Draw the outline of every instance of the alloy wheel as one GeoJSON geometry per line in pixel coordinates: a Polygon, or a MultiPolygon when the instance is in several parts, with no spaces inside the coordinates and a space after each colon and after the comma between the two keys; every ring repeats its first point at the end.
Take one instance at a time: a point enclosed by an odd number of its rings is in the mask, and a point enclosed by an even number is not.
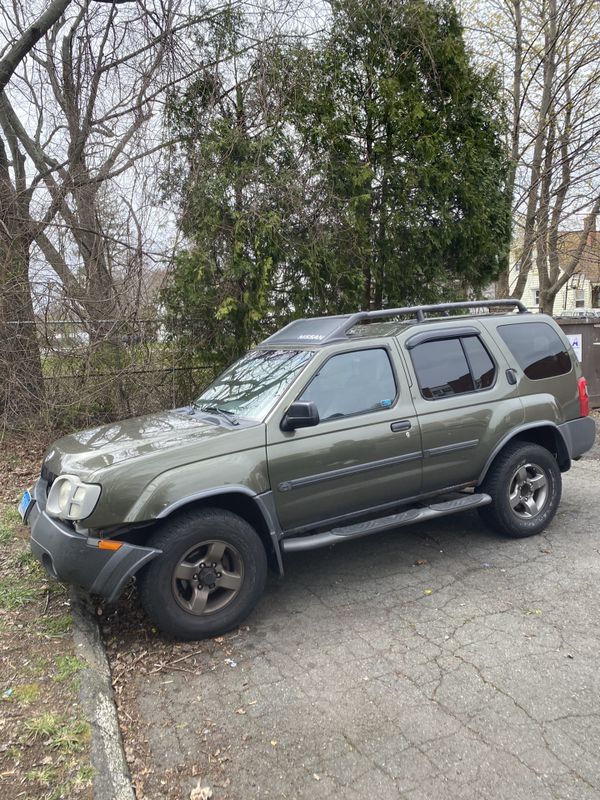
{"type": "Polygon", "coordinates": [[[175,600],[181,608],[194,615],[206,615],[219,611],[231,603],[238,594],[242,586],[244,573],[243,561],[237,549],[230,544],[217,540],[206,540],[189,549],[183,556],[173,572],[172,587],[175,600]]]}
{"type": "Polygon", "coordinates": [[[548,477],[546,473],[538,464],[528,463],[517,469],[511,480],[509,490],[509,501],[514,514],[523,519],[530,519],[537,516],[544,509],[548,496],[548,477]]]}

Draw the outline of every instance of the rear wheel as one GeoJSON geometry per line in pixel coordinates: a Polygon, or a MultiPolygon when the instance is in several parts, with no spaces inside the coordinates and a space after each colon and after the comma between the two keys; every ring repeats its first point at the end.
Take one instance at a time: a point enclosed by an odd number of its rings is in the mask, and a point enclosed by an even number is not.
{"type": "Polygon", "coordinates": [[[527,442],[515,442],[506,446],[493,463],[480,489],[492,497],[492,504],[480,509],[480,516],[488,526],[505,535],[518,538],[534,535],[544,530],[554,517],[560,501],[562,483],[560,469],[554,456],[546,449],[536,444],[527,442]]]}
{"type": "Polygon", "coordinates": [[[218,635],[238,625],[254,607],[264,588],[267,571],[267,559],[262,541],[250,524],[233,513],[219,509],[203,509],[182,513],[169,522],[150,540],[149,545],[162,550],[163,554],[150,563],[138,579],[141,602],[148,615],[161,630],[182,639],[200,639],[218,635]]]}

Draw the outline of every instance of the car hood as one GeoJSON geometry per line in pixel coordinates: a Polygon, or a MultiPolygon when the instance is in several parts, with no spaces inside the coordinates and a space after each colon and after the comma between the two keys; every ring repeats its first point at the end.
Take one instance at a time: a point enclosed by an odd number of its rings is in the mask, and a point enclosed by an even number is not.
{"type": "Polygon", "coordinates": [[[216,451],[223,455],[237,450],[241,431],[248,431],[248,425],[232,426],[211,415],[193,412],[188,409],[181,409],[132,418],[82,431],[62,437],[51,445],[44,457],[44,470],[54,475],[70,473],[86,478],[98,471],[130,460],[160,455],[161,459],[174,450],[191,450],[190,461],[209,457],[216,451]]]}

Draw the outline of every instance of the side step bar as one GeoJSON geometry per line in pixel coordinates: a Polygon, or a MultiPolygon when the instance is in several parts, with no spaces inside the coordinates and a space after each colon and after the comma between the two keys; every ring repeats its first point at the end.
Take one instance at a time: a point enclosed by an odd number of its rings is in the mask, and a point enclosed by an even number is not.
{"type": "Polygon", "coordinates": [[[286,539],[281,540],[281,549],[285,552],[294,552],[314,549],[334,545],[346,540],[358,538],[391,529],[451,514],[476,508],[490,504],[493,499],[486,493],[476,493],[441,502],[413,508],[387,516],[352,524],[316,534],[286,539]]]}

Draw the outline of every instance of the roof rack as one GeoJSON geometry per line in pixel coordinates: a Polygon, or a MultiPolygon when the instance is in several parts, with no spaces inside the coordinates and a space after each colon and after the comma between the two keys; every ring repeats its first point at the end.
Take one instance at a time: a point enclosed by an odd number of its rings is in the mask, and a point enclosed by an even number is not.
{"type": "Polygon", "coordinates": [[[520,313],[529,313],[524,305],[518,300],[503,299],[505,300],[471,301],[415,306],[382,310],[362,311],[351,314],[295,320],[266,339],[262,344],[295,344],[299,342],[319,345],[344,338],[353,327],[362,322],[399,317],[410,317],[418,323],[425,322],[427,313],[432,312],[445,316],[451,311],[463,309],[491,308],[516,309],[520,313]]]}
{"type": "Polygon", "coordinates": [[[520,313],[529,313],[527,309],[519,300],[502,299],[498,300],[454,302],[450,303],[412,306],[399,308],[357,312],[347,317],[327,338],[331,340],[344,335],[353,327],[362,322],[400,316],[413,316],[417,323],[425,322],[425,314],[429,312],[442,312],[442,316],[448,316],[448,312],[461,309],[494,308],[515,308],[520,313]]]}

